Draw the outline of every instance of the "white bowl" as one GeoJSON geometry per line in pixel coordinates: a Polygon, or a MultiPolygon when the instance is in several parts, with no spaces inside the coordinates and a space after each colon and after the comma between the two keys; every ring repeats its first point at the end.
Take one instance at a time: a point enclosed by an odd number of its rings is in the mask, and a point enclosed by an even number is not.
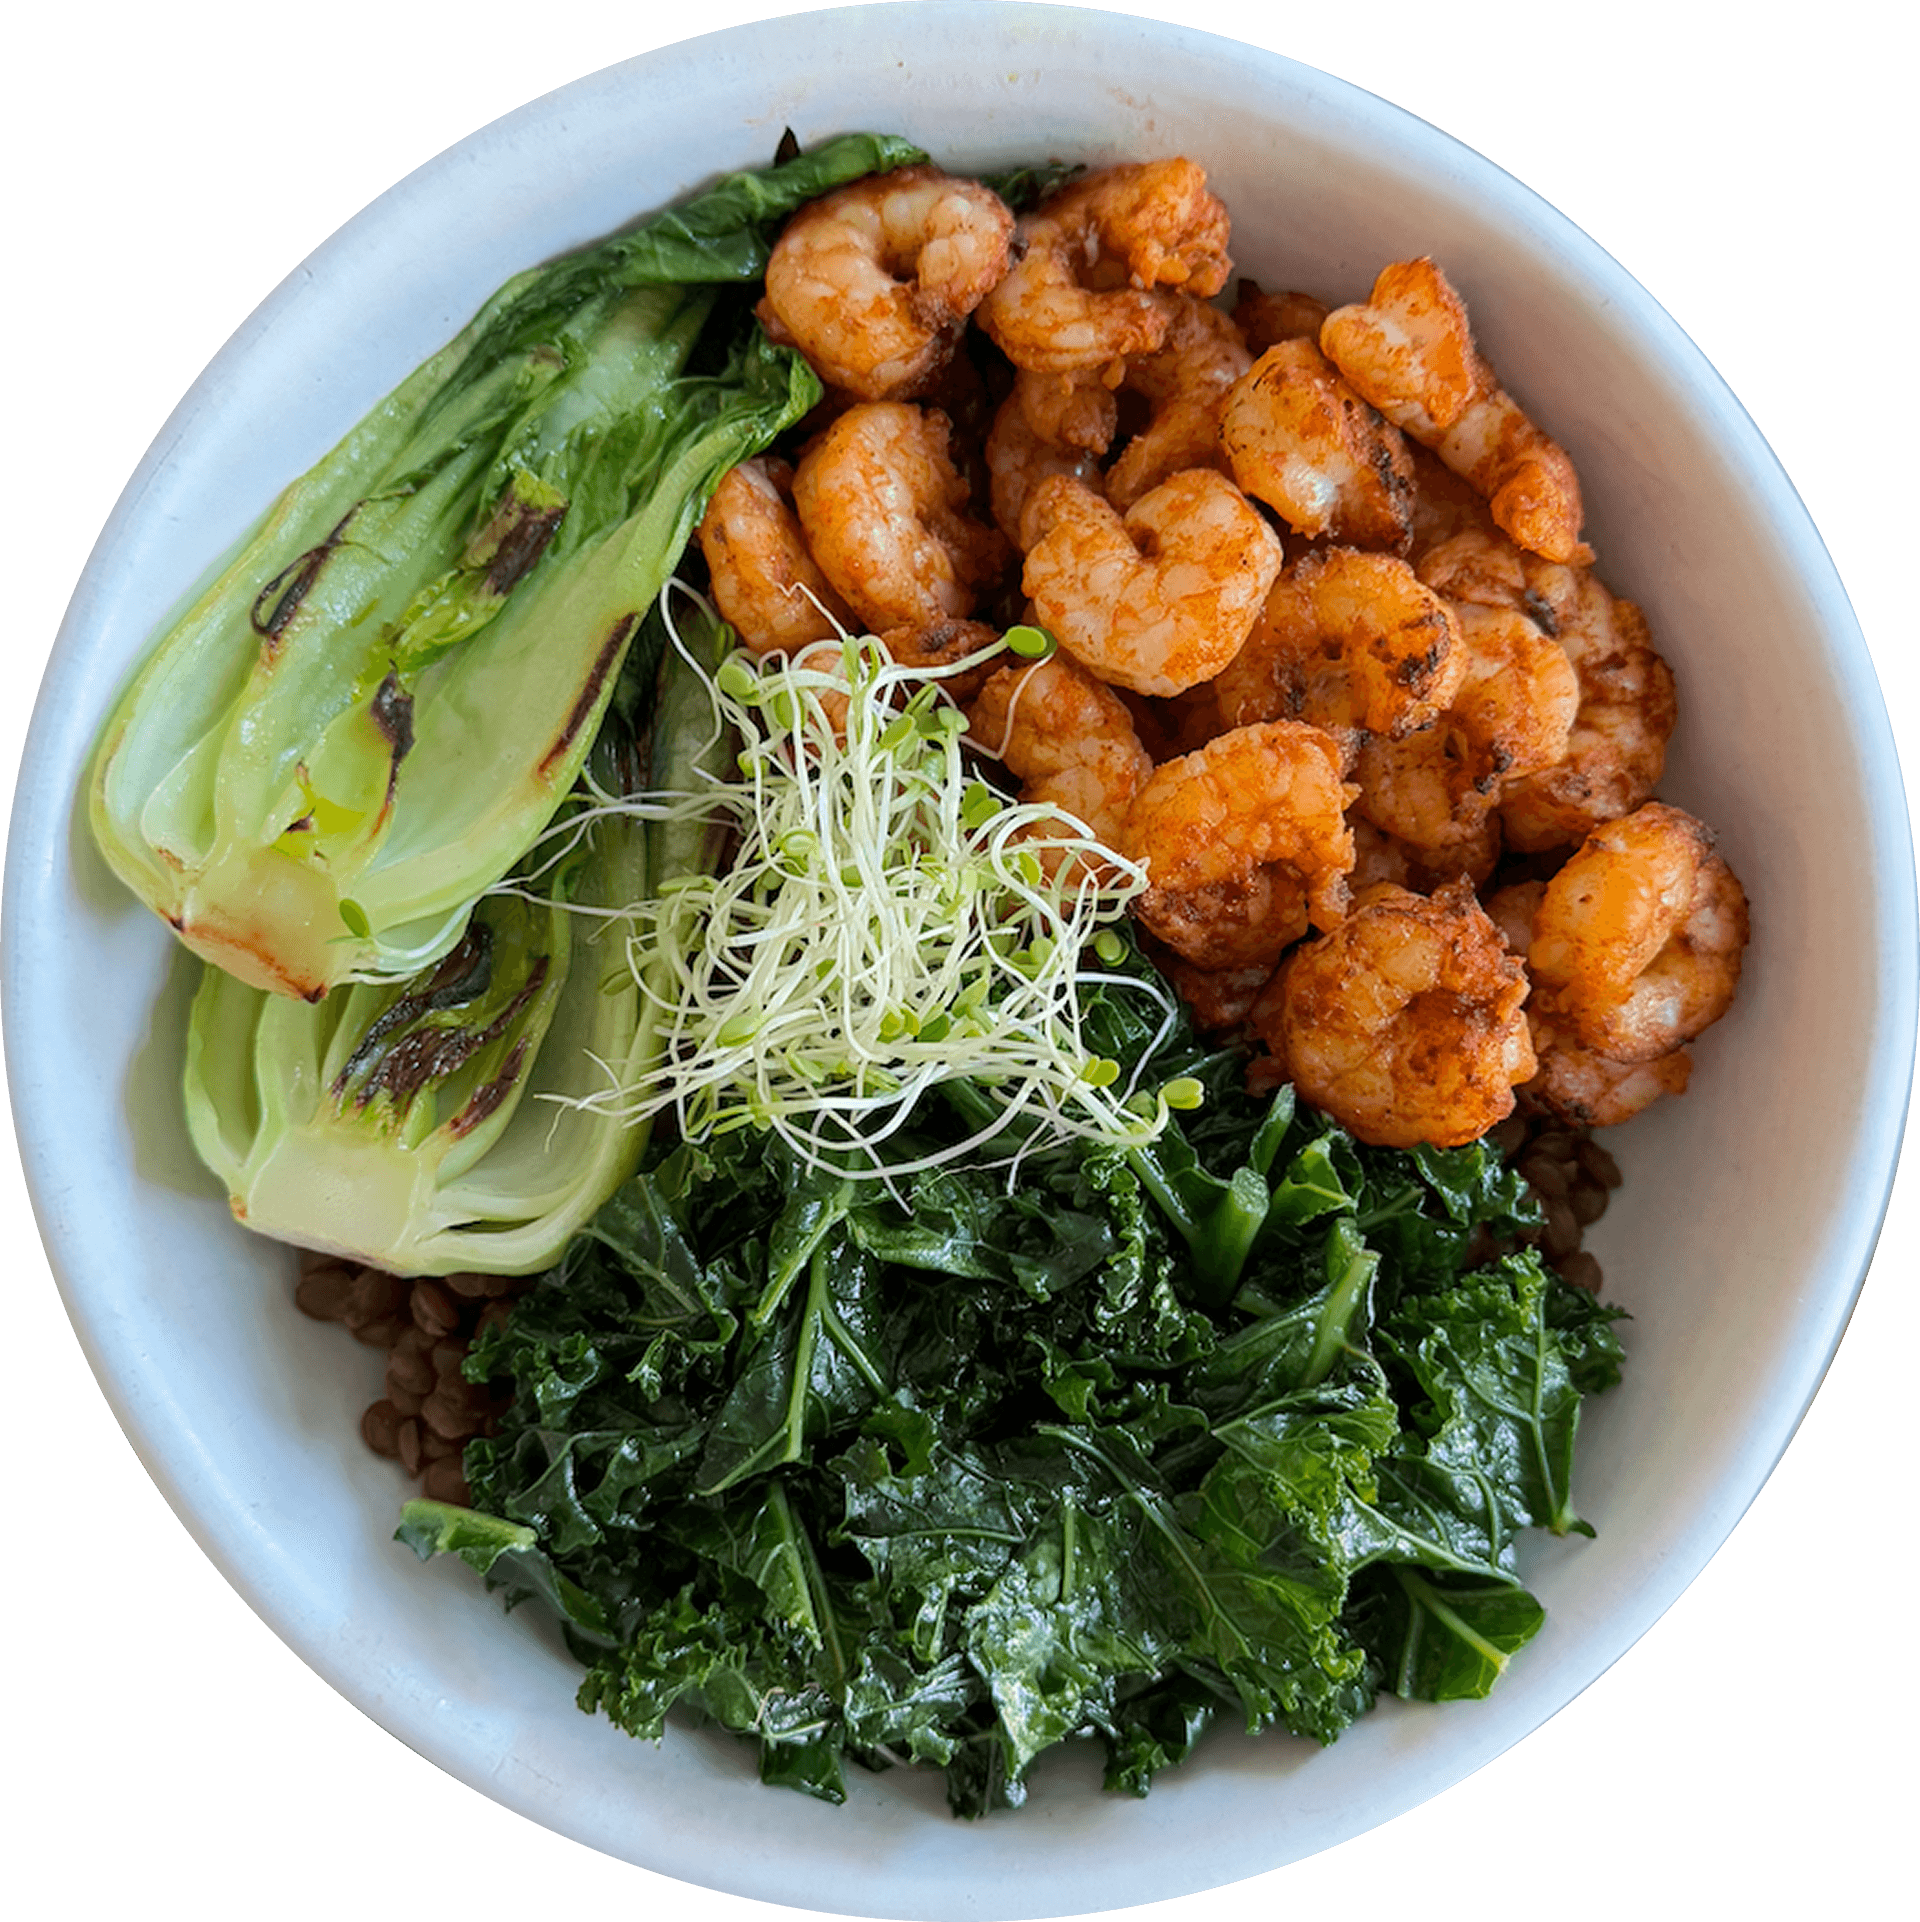
{"type": "Polygon", "coordinates": [[[1913,860],[1885,712],[1840,585],[1786,477],[1722,383],[1650,298],[1590,242],[1506,174],[1385,103],[1274,56],[1145,21],[1050,8],[932,5],[791,18],[666,50],[541,99],[420,170],[342,231],[262,308],[184,400],[100,541],[47,674],[20,783],[6,873],[8,1077],[34,1202],[71,1313],[107,1395],[154,1477],[226,1576],[305,1660],[407,1743],[509,1806],[598,1848],[686,1880],[790,1904],[897,1917],[1077,1913],[1221,1885],[1331,1845],[1434,1795],[1536,1727],[1630,1646],[1709,1559],[1784,1449],[1833,1351],[1871,1252],[1902,1129],[1915,1021],[1913,860]],[[936,1782],[861,1777],[844,1811],[765,1791],[728,1740],[680,1734],[655,1751],[573,1710],[571,1664],[528,1612],[507,1619],[458,1567],[422,1567],[388,1541],[400,1481],[357,1442],[368,1356],[289,1312],[285,1255],[238,1233],[180,1135],[175,1082],[187,973],[159,925],[117,890],[89,846],[72,798],[103,712],[156,621],[273,494],[519,266],[609,229],[724,169],[765,159],[787,123],[807,141],[857,124],[902,129],[952,165],[1186,150],[1205,161],[1234,214],[1237,260],[1262,282],[1357,294],[1387,258],[1431,251],[1467,291],[1490,358],[1580,463],[1604,577],[1643,604],[1682,684],[1683,722],[1663,794],[1712,820],[1756,903],[1756,940],[1740,1007],[1702,1046],[1694,1090],[1617,1138],[1630,1185],[1593,1243],[1632,1322],[1628,1382],[1589,1411],[1578,1490],[1599,1538],[1544,1547],[1528,1569],[1550,1623],[1487,1703],[1440,1711],[1388,1705],[1329,1750],[1222,1735],[1142,1804],[1099,1797],[1083,1757],[1044,1772],[1027,1811],[967,1828],[946,1819],[936,1782]]]}

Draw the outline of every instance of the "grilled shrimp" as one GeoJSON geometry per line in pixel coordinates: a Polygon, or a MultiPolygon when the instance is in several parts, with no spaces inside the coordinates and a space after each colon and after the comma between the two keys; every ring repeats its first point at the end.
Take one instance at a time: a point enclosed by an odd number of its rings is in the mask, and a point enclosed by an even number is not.
{"type": "Polygon", "coordinates": [[[1523,616],[1511,610],[1454,604],[1466,666],[1458,688],[1439,722],[1398,739],[1370,738],[1359,750],[1353,774],[1361,792],[1355,806],[1372,824],[1416,850],[1430,870],[1485,875],[1497,857],[1500,831],[1494,808],[1508,781],[1551,765],[1563,755],[1578,703],[1578,683],[1563,651],[1523,616]]]}
{"type": "Polygon", "coordinates": [[[1222,1039],[1241,1037],[1274,971],[1271,963],[1260,959],[1248,966],[1227,968],[1202,968],[1171,952],[1156,958],[1156,964],[1180,995],[1197,1030],[1222,1039]]]}
{"type": "Polygon", "coordinates": [[[1528,988],[1525,972],[1463,880],[1428,898],[1388,884],[1366,889],[1337,928],[1294,951],[1254,1012],[1255,1025],[1303,1096],[1369,1144],[1457,1146],[1477,1138],[1514,1110],[1516,1086],[1531,1079],[1537,1065],[1524,1009],[1528,988]]]}
{"type": "Polygon", "coordinates": [[[1339,734],[1358,730],[1396,738],[1437,721],[1460,690],[1469,662],[1456,617],[1446,601],[1421,583],[1407,563],[1388,555],[1336,547],[1309,555],[1282,572],[1241,652],[1213,682],[1213,695],[1228,725],[1292,716],[1339,734]]]}
{"type": "Polygon", "coordinates": [[[1204,170],[1188,159],[1176,158],[1104,169],[1068,185],[1019,221],[1017,260],[979,307],[979,324],[1017,367],[1054,374],[1097,367],[1160,347],[1169,318],[1152,296],[1153,288],[1176,287],[1205,299],[1221,291],[1229,274],[1227,211],[1206,188],[1204,170]]]}
{"type": "Polygon", "coordinates": [[[792,468],[774,457],[762,457],[741,462],[725,475],[716,488],[696,533],[710,571],[713,597],[720,612],[752,652],[792,651],[851,627],[855,619],[813,559],[791,504],[792,468]]]}
{"type": "Polygon", "coordinates": [[[1735,997],[1750,929],[1745,891],[1715,848],[1710,829],[1682,810],[1655,801],[1594,831],[1547,885],[1535,917],[1527,956],[1542,1015],[1559,1023],[1579,1046],[1621,1063],[1648,1063],[1692,1041],[1729,1009],[1735,997]]]}
{"type": "Polygon", "coordinates": [[[1505,539],[1496,528],[1485,500],[1433,452],[1410,436],[1405,440],[1413,471],[1412,542],[1408,557],[1418,569],[1431,549],[1463,532],[1487,533],[1505,539]]]}
{"type": "Polygon", "coordinates": [[[1418,565],[1421,578],[1451,600],[1518,607],[1561,646],[1574,668],[1581,696],[1565,752],[1552,766],[1510,782],[1499,803],[1507,845],[1526,852],[1579,843],[1594,827],[1632,811],[1651,797],[1661,776],[1677,710],[1673,674],[1652,645],[1644,615],[1635,604],[1614,598],[1589,570],[1548,562],[1518,548],[1491,528],[1458,533],[1429,552],[1418,565]]]}
{"type": "Polygon", "coordinates": [[[1237,285],[1233,317],[1252,353],[1257,356],[1282,341],[1298,339],[1317,340],[1330,309],[1314,296],[1295,291],[1267,292],[1244,276],[1237,285]]]}
{"type": "Polygon", "coordinates": [[[1399,431],[1358,393],[1311,340],[1293,339],[1269,347],[1230,391],[1221,414],[1220,436],[1231,470],[1243,489],[1270,505],[1296,531],[1309,537],[1328,535],[1347,544],[1404,550],[1411,538],[1412,468],[1399,431]]]}
{"type": "Polygon", "coordinates": [[[1016,369],[1013,392],[1028,427],[1039,439],[1096,455],[1105,455],[1115,438],[1119,406],[1114,388],[1097,368],[1057,374],[1016,369]]]}
{"type": "Polygon", "coordinates": [[[1097,454],[1045,436],[1035,429],[1017,391],[1000,406],[984,445],[991,509],[996,524],[1016,548],[1024,554],[1038,536],[1025,525],[1026,510],[1041,482],[1057,474],[1071,477],[1097,493],[1103,485],[1097,454]]]}
{"type": "Polygon", "coordinates": [[[890,658],[899,666],[931,675],[938,672],[941,687],[961,706],[973,699],[986,679],[998,668],[1000,631],[985,623],[958,619],[942,619],[931,623],[909,624],[885,630],[877,637],[890,658]],[[990,649],[995,651],[977,666],[966,664],[990,649]]]}
{"type": "Polygon", "coordinates": [[[1240,649],[1281,566],[1280,542],[1256,510],[1225,477],[1207,468],[1178,473],[1137,501],[1123,518],[1098,493],[1070,476],[1043,480],[1027,503],[1021,527],[1034,540],[1026,559],[1022,585],[1039,619],[1080,662],[1102,679],[1148,695],[1172,695],[1213,677],[1240,649]]]}
{"type": "MultiPolygon", "coordinates": [[[[1563,1020],[1547,1010],[1537,994],[1526,1010],[1539,1069],[1521,1091],[1523,1103],[1581,1126],[1612,1126],[1632,1118],[1663,1095],[1684,1093],[1692,1071],[1692,1051],[1685,1043],[1644,1062],[1617,1061],[1581,1044],[1563,1020]]],[[[1503,888],[1487,898],[1484,906],[1516,954],[1526,955],[1547,883],[1532,880],[1503,888]]]]}
{"type": "Polygon", "coordinates": [[[1663,1096],[1685,1093],[1693,1066],[1691,1050],[1685,1045],[1644,1063],[1620,1062],[1578,1045],[1556,1022],[1536,1016],[1531,1028],[1539,1070],[1523,1091],[1528,1104],[1576,1125],[1595,1127],[1617,1125],[1634,1117],[1663,1096]]]}
{"type": "Polygon", "coordinates": [[[1493,518],[1518,544],[1551,560],[1588,563],[1593,555],[1580,538],[1583,510],[1577,477],[1567,453],[1532,423],[1474,346],[1464,304],[1434,262],[1424,258],[1390,265],[1377,277],[1368,302],[1337,309],[1321,329],[1320,346],[1354,388],[1399,427],[1432,448],[1489,501],[1493,518]]]}
{"type": "Polygon", "coordinates": [[[1130,809],[1120,850],[1147,867],[1150,885],[1133,910],[1147,931],[1202,969],[1235,969],[1272,961],[1311,926],[1332,927],[1345,911],[1354,842],[1344,814],[1351,792],[1341,779],[1339,750],[1329,736],[1303,723],[1283,720],[1233,730],[1154,770],[1130,809]]]}
{"type": "Polygon", "coordinates": [[[945,414],[902,402],[867,402],[843,412],[803,453],[795,478],[795,502],[806,541],[824,574],[860,619],[875,631],[970,615],[979,591],[998,579],[1010,557],[1000,535],[967,515],[968,485],[948,453],[949,425],[945,414]]]}
{"type": "Polygon", "coordinates": [[[826,382],[867,400],[903,398],[923,391],[950,358],[965,320],[1007,270],[1015,217],[995,193],[977,181],[955,179],[928,165],[865,177],[801,208],[787,223],[768,261],[762,317],[775,337],[798,347],[826,382]]]}
{"type": "Polygon", "coordinates": [[[1153,770],[1121,699],[1062,654],[1040,662],[994,669],[970,707],[970,733],[982,750],[1000,759],[1021,784],[1021,800],[1055,806],[1079,820],[1106,846],[1120,848],[1129,809],[1153,770]]]}
{"type": "Polygon", "coordinates": [[[1148,423],[1130,437],[1107,473],[1105,489],[1109,502],[1122,512],[1175,473],[1188,468],[1227,465],[1220,441],[1220,416],[1228,393],[1253,362],[1235,322],[1206,302],[1179,293],[1160,296],[1170,319],[1165,339],[1159,350],[1127,361],[1123,387],[1144,397],[1152,409],[1148,423]]]}

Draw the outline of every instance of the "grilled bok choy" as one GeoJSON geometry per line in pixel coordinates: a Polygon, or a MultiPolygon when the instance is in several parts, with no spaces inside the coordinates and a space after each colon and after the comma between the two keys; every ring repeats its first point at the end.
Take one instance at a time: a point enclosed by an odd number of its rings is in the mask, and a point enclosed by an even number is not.
{"type": "Polygon", "coordinates": [[[111,866],[195,951],[256,988],[315,1000],[338,983],[410,977],[455,949],[477,897],[514,867],[575,782],[637,626],[666,581],[721,474],[808,411],[822,390],[799,354],[771,345],[751,317],[750,300],[781,218],[808,199],[857,176],[925,157],[894,137],[853,135],[761,172],[739,174],[624,233],[517,277],[277,502],[233,562],[163,635],[107,725],[90,781],[92,831],[111,866]]]}
{"type": "Polygon", "coordinates": [[[613,700],[580,791],[510,884],[482,897],[454,948],[404,983],[348,985],[315,1004],[268,992],[208,964],[191,1013],[185,1086],[189,1132],[202,1159],[226,1184],[235,1216],[257,1231],[408,1274],[529,1273],[548,1267],[636,1165],[647,1126],[584,1104],[613,1077],[623,1085],[644,1077],[659,1051],[660,1002],[629,958],[630,914],[667,876],[709,869],[724,849],[724,832],[697,820],[650,821],[594,802],[651,788],[685,791],[720,769],[731,745],[717,729],[705,678],[732,639],[720,624],[681,624],[690,659],[655,646],[664,631],[656,614],[613,700]],[[663,659],[648,739],[637,736],[653,682],[640,663],[663,659]]]}

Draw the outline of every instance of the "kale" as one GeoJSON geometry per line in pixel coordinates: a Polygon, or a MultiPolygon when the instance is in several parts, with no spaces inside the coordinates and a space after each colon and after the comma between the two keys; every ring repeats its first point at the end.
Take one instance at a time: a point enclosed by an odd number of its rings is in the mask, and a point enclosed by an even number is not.
{"type": "MultiPolygon", "coordinates": [[[[1017,1167],[944,1164],[890,1183],[800,1162],[769,1133],[659,1147],[560,1263],[474,1344],[467,1374],[515,1388],[500,1430],[465,1455],[475,1511],[410,1503],[400,1535],[421,1553],[457,1552],[512,1601],[534,1596],[556,1612],[586,1673],[578,1700],[637,1736],[659,1738],[670,1712],[750,1738],[766,1780],[839,1801],[846,1764],[939,1766],[957,1814],[1021,1803],[1035,1759],[1071,1738],[1104,1743],[1109,1787],[1141,1795],[1220,1715],[1330,1743],[1385,1690],[1425,1701],[1484,1695],[1543,1618],[1517,1572],[1520,1531],[1590,1532],[1573,1507],[1570,1472],[1580,1401],[1618,1378],[1617,1312],[1564,1285],[1523,1242],[1538,1212],[1494,1149],[1376,1151],[1280,1093],[1247,1096],[1240,1067],[1121,991],[1094,990],[1086,1014],[1095,1045],[1116,1059],[1200,1082],[1207,1099],[1145,1148],[1028,1146],[1017,1167]]],[[[991,1093],[973,1088],[918,1116],[925,1150],[975,1128],[991,1093]]]]}

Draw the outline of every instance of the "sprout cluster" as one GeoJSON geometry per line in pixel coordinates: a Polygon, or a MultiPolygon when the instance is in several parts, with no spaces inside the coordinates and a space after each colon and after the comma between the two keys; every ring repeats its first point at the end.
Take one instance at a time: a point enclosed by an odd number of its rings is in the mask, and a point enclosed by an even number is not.
{"type": "MultiPolygon", "coordinates": [[[[1096,980],[1151,993],[1135,976],[1103,972],[1088,960],[1121,953],[1109,929],[1145,885],[1145,875],[1056,808],[1014,802],[968,766],[966,717],[942,685],[957,669],[902,668],[871,637],[819,644],[798,656],[730,654],[710,680],[716,723],[738,740],[737,777],[702,793],[646,802],[669,818],[720,817],[739,844],[723,871],[668,877],[632,918],[628,962],[661,1020],[663,1057],[643,1085],[611,1088],[601,1099],[637,1116],[670,1110],[689,1139],[747,1126],[774,1130],[807,1160],[892,1176],[978,1152],[1011,1124],[1026,1148],[1070,1135],[1138,1143],[1164,1125],[1163,1095],[1140,1095],[1115,1061],[1091,1052],[1082,1037],[1080,990],[1096,980]],[[993,1125],[956,1144],[888,1147],[932,1088],[962,1077],[986,1089],[1001,1112],[993,1125]]],[[[1051,645],[1036,631],[1014,629],[1000,646],[1029,656],[1051,645]]]]}

